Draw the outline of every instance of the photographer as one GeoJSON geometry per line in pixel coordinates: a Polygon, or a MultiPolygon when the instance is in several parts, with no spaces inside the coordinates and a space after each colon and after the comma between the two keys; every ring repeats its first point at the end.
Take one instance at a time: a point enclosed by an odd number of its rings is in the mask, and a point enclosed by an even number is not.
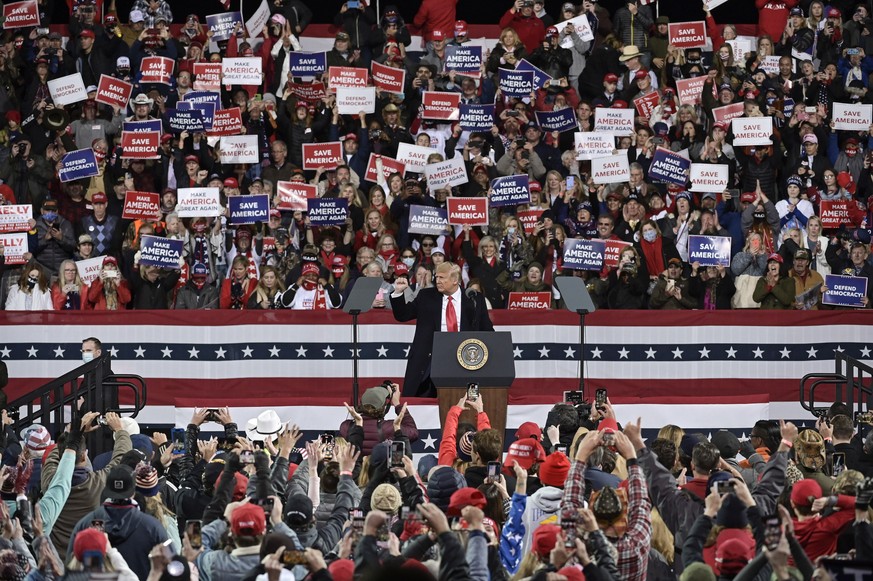
{"type": "Polygon", "coordinates": [[[76,248],[76,244],[71,223],[58,214],[58,204],[56,200],[50,199],[42,203],[41,216],[36,222],[38,245],[33,255],[48,272],[56,272],[64,260],[72,258],[76,248]]]}
{"type": "Polygon", "coordinates": [[[361,451],[363,457],[369,455],[377,444],[385,440],[392,439],[396,430],[401,431],[412,443],[420,439],[414,418],[405,409],[405,405],[400,404],[400,385],[387,380],[382,384],[368,389],[362,394],[359,405],[355,408],[345,404],[352,418],[344,421],[340,426],[339,435],[347,439],[350,428],[360,420],[364,431],[364,439],[361,451]],[[392,406],[398,417],[402,416],[401,422],[397,425],[385,420],[385,416],[392,406]]]}
{"type": "Polygon", "coordinates": [[[644,309],[649,279],[648,271],[642,264],[635,248],[631,246],[624,249],[620,254],[618,268],[610,270],[608,277],[609,284],[608,297],[608,308],[613,309],[644,309]]]}
{"type": "Polygon", "coordinates": [[[114,257],[108,256],[103,259],[102,268],[98,277],[89,285],[87,293],[87,308],[95,310],[125,310],[131,299],[131,292],[127,282],[122,276],[118,268],[117,261],[114,257]]]}
{"type": "MultiPolygon", "coordinates": [[[[19,135],[10,139],[10,152],[7,158],[0,165],[0,180],[11,187],[14,193],[17,204],[31,204],[36,208],[41,206],[48,190],[48,185],[53,176],[48,162],[41,156],[31,157],[32,146],[29,138],[24,135],[19,135]]],[[[54,264],[52,270],[56,270],[59,262],[54,264]]]]}

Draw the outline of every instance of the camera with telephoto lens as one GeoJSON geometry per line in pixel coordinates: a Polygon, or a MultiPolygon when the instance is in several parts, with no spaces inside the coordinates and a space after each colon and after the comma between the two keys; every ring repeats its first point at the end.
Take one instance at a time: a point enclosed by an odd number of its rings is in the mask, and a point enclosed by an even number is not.
{"type": "Polygon", "coordinates": [[[368,135],[370,140],[375,140],[380,138],[381,134],[381,130],[377,129],[373,129],[371,130],[370,130],[368,135]]]}

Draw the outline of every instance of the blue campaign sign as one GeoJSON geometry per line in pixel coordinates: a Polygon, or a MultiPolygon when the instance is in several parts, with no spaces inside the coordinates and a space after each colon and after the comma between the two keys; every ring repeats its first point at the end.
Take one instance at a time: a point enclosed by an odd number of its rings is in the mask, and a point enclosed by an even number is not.
{"type": "Polygon", "coordinates": [[[435,207],[419,205],[411,205],[409,209],[409,223],[408,232],[415,234],[423,234],[440,235],[445,234],[448,228],[448,213],[446,208],[435,207]]]}
{"type": "Polygon", "coordinates": [[[491,207],[496,207],[511,206],[530,203],[529,179],[528,175],[511,175],[513,176],[498,177],[491,181],[491,192],[489,198],[491,207]]]}
{"type": "Polygon", "coordinates": [[[535,66],[525,59],[521,59],[518,63],[515,70],[532,71],[534,74],[533,82],[536,89],[544,88],[546,81],[552,80],[552,77],[548,75],[543,71],[535,66]]]}
{"type": "Polygon", "coordinates": [[[568,269],[581,270],[593,270],[597,271],[602,270],[605,251],[605,242],[600,240],[567,239],[564,243],[564,267],[568,269]]]}
{"type": "Polygon", "coordinates": [[[177,110],[184,111],[191,111],[195,110],[200,112],[203,126],[205,130],[212,130],[215,113],[219,105],[216,93],[204,93],[204,97],[199,100],[185,100],[177,102],[177,110]],[[216,96],[214,100],[210,97],[216,96]]]}
{"type": "Polygon", "coordinates": [[[183,250],[184,240],[171,239],[155,236],[149,236],[147,235],[142,237],[140,248],[140,264],[147,266],[154,266],[171,269],[181,269],[180,263],[183,250]]]}
{"type": "Polygon", "coordinates": [[[341,198],[307,198],[308,211],[307,215],[312,225],[320,226],[335,225],[341,225],[345,224],[348,214],[348,200],[341,198]]]}
{"type": "Polygon", "coordinates": [[[149,119],[151,120],[137,121],[127,121],[123,122],[123,131],[128,132],[151,132],[156,131],[163,134],[162,123],[161,119],[149,119]]]}
{"type": "Polygon", "coordinates": [[[687,183],[689,176],[691,164],[690,160],[683,157],[674,152],[664,148],[658,147],[655,151],[649,168],[648,175],[652,180],[657,181],[676,184],[682,186],[687,183]]]}
{"type": "Polygon", "coordinates": [[[209,15],[206,16],[207,27],[213,32],[212,41],[218,42],[230,39],[232,35],[234,26],[238,22],[242,22],[242,18],[239,11],[209,15]]]}
{"type": "Polygon", "coordinates": [[[292,52],[288,54],[289,62],[289,70],[293,76],[310,77],[322,74],[326,69],[326,52],[292,52]]]}
{"type": "Polygon", "coordinates": [[[229,218],[229,223],[233,225],[255,224],[259,222],[268,222],[270,208],[269,197],[266,193],[261,195],[232,196],[227,198],[230,215],[229,218]]]}
{"type": "Polygon", "coordinates": [[[689,238],[689,254],[688,263],[698,262],[701,266],[718,266],[729,267],[731,258],[731,238],[727,237],[698,235],[691,235],[689,238]]]}
{"type": "Polygon", "coordinates": [[[481,71],[481,65],[483,57],[483,50],[481,46],[473,46],[447,45],[445,48],[445,63],[444,67],[446,71],[453,71],[459,74],[478,76],[481,71]]]}
{"type": "Polygon", "coordinates": [[[560,132],[575,131],[579,128],[575,113],[572,108],[567,108],[551,111],[535,111],[537,123],[544,131],[556,131],[560,132]]]}
{"type": "Polygon", "coordinates": [[[58,171],[60,182],[68,182],[82,178],[94,176],[99,174],[99,169],[94,150],[89,148],[73,151],[68,153],[62,158],[61,165],[58,171]]]}
{"type": "Polygon", "coordinates": [[[522,98],[529,97],[534,90],[534,71],[514,70],[499,68],[499,87],[504,96],[522,98]]]}
{"type": "Polygon", "coordinates": [[[850,307],[865,307],[862,301],[867,295],[868,278],[864,277],[860,277],[837,275],[825,275],[825,282],[828,292],[824,293],[822,299],[822,304],[850,307]]]}
{"type": "Polygon", "coordinates": [[[200,109],[183,110],[175,109],[169,109],[167,112],[167,123],[171,131],[175,133],[179,133],[186,131],[190,133],[195,132],[201,132],[205,131],[202,112],[200,109]]]}
{"type": "Polygon", "coordinates": [[[459,107],[460,115],[459,120],[459,124],[462,130],[467,131],[490,131],[494,123],[495,105],[469,104],[460,103],[459,107]]]}

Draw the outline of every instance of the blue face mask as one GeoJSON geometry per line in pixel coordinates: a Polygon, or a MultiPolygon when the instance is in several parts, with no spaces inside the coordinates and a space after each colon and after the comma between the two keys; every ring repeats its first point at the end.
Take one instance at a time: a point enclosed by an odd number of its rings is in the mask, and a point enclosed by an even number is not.
{"type": "Polygon", "coordinates": [[[44,219],[48,222],[53,222],[57,219],[58,215],[57,212],[45,212],[43,215],[44,219]]]}
{"type": "Polygon", "coordinates": [[[82,358],[83,362],[87,363],[93,360],[94,358],[94,353],[92,352],[83,352],[82,354],[82,358]]]}
{"type": "Polygon", "coordinates": [[[657,233],[653,230],[648,230],[650,231],[645,231],[643,234],[643,238],[648,242],[654,242],[657,237],[657,233]]]}

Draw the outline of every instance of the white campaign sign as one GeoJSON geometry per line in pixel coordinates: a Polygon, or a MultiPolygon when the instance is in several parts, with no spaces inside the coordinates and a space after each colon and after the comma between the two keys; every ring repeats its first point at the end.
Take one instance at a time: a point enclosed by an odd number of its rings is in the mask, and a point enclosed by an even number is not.
{"type": "Polygon", "coordinates": [[[338,87],[336,90],[336,100],[340,115],[353,115],[357,116],[359,112],[370,113],[375,113],[375,87],[354,88],[338,87]]]}
{"type": "Polygon", "coordinates": [[[610,184],[624,182],[630,179],[629,165],[626,153],[602,158],[591,159],[591,172],[592,178],[596,184],[610,184]]]}
{"type": "Polygon", "coordinates": [[[87,99],[87,93],[83,81],[81,73],[77,72],[76,73],[55,79],[48,80],[48,86],[53,102],[56,106],[61,106],[79,102],[87,99]]]}
{"type": "Polygon", "coordinates": [[[255,12],[245,23],[249,36],[256,37],[260,35],[264,27],[270,18],[271,14],[267,0],[263,0],[255,12]]]}
{"type": "Polygon", "coordinates": [[[705,192],[722,193],[727,189],[729,177],[729,168],[727,164],[692,163],[690,170],[690,177],[692,184],[691,191],[698,192],[705,192]]]}
{"type": "Polygon", "coordinates": [[[79,276],[84,284],[89,285],[99,276],[104,260],[103,256],[96,257],[77,261],[75,263],[79,276]]]}
{"type": "Polygon", "coordinates": [[[259,163],[258,135],[239,135],[237,136],[225,136],[220,138],[221,163],[259,163]]]}
{"type": "Polygon", "coordinates": [[[220,203],[219,189],[215,187],[198,187],[196,188],[179,188],[177,194],[177,204],[175,208],[176,213],[181,217],[215,217],[223,214],[224,210],[220,203]]]}
{"type": "Polygon", "coordinates": [[[734,63],[745,63],[745,53],[753,52],[753,43],[747,38],[739,38],[731,40],[727,40],[724,42],[732,48],[734,63]]]}
{"type": "Polygon", "coordinates": [[[757,117],[751,118],[743,117],[739,117],[731,120],[734,137],[733,146],[746,146],[769,145],[772,143],[771,138],[773,136],[772,117],[757,117]]]}
{"type": "Polygon", "coordinates": [[[615,135],[610,132],[578,132],[574,134],[576,160],[591,160],[597,158],[607,157],[612,155],[616,148],[615,143],[615,135]]]}
{"type": "Polygon", "coordinates": [[[850,104],[834,102],[832,119],[834,123],[834,129],[842,130],[867,131],[873,122],[873,105],[867,104],[850,104]]]}
{"type": "Polygon", "coordinates": [[[634,133],[635,109],[620,109],[604,108],[602,107],[595,110],[595,132],[599,132],[604,131],[613,133],[617,136],[632,136],[634,133]]]}
{"type": "MultiPolygon", "coordinates": [[[[592,41],[594,38],[587,16],[584,14],[561,23],[560,28],[562,30],[569,24],[573,25],[577,33],[583,42],[592,41]]],[[[565,36],[559,45],[565,48],[572,49],[573,45],[573,39],[569,36],[565,36]]]]}
{"type": "Polygon", "coordinates": [[[468,179],[462,155],[456,154],[453,158],[439,163],[426,165],[425,172],[427,178],[428,188],[431,192],[449,187],[468,183],[468,179]]]}
{"type": "Polygon", "coordinates": [[[435,149],[403,143],[399,143],[396,158],[397,161],[405,164],[406,171],[418,173],[423,173],[427,164],[427,158],[432,154],[437,152],[435,149]]]}
{"type": "Polygon", "coordinates": [[[226,85],[260,85],[262,81],[261,59],[257,57],[237,57],[227,58],[222,58],[222,83],[226,85]]]}

